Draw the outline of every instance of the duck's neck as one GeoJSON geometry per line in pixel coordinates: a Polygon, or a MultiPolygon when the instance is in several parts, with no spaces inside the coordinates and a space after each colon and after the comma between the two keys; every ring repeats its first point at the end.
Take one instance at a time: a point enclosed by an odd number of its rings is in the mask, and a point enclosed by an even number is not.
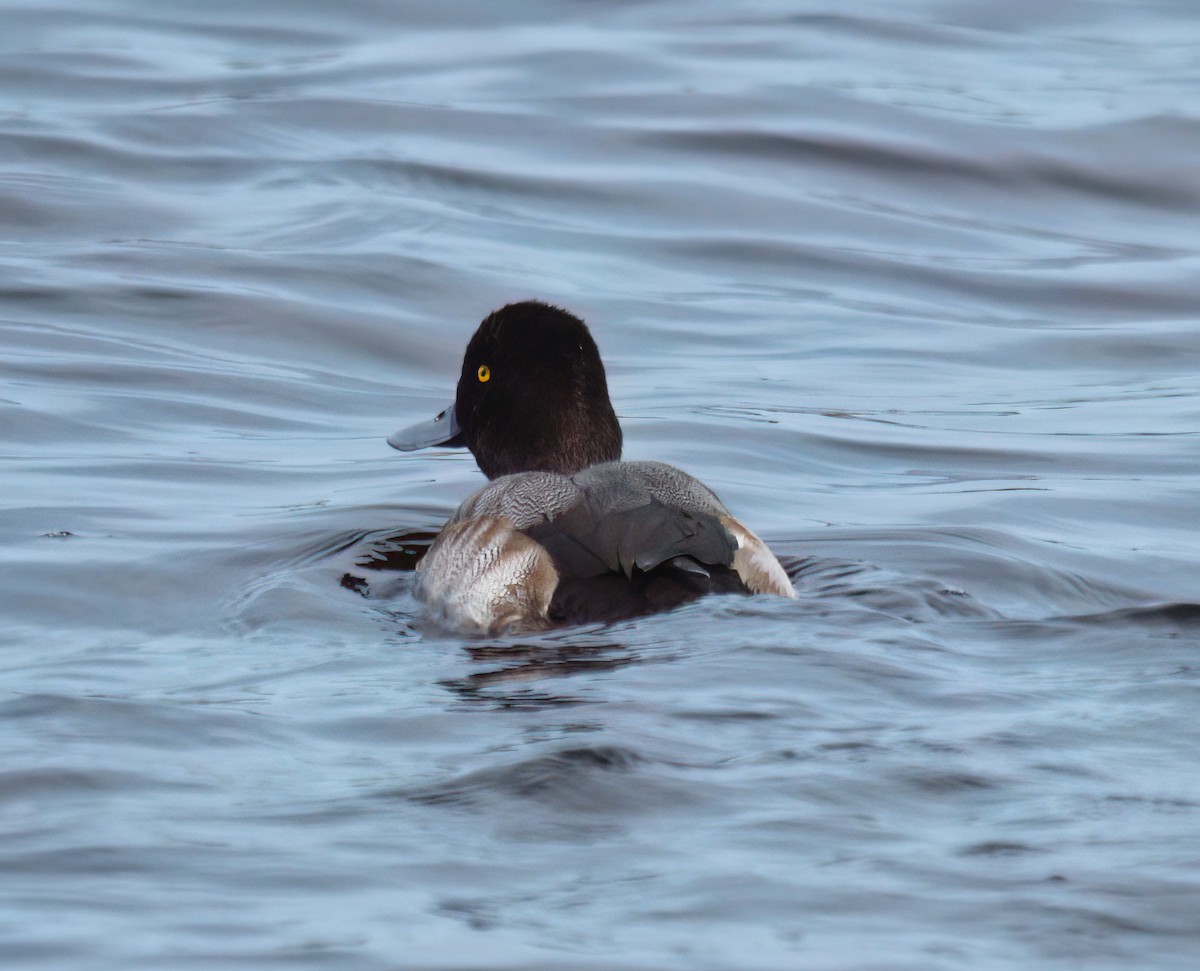
{"type": "Polygon", "coordinates": [[[572,474],[592,465],[621,459],[622,432],[611,404],[605,396],[579,405],[566,414],[549,415],[541,408],[530,414],[513,413],[507,416],[485,416],[467,442],[481,470],[491,479],[517,472],[538,470],[572,474]]]}

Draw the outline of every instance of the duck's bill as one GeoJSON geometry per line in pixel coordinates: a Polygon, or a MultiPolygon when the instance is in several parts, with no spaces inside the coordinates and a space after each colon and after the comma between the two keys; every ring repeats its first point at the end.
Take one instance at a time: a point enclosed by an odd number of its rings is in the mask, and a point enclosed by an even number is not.
{"type": "Polygon", "coordinates": [[[387,443],[394,448],[404,451],[411,451],[438,445],[449,447],[462,447],[466,444],[462,437],[462,433],[455,414],[454,406],[452,404],[430,421],[422,422],[394,433],[387,438],[387,443]]]}

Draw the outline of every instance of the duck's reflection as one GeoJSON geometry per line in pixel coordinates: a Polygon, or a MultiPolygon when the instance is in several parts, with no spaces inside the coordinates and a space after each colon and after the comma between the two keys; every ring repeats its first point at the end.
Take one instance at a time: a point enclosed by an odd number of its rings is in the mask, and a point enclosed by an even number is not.
{"type": "MultiPolygon", "coordinates": [[[[355,570],[372,571],[385,574],[403,574],[412,573],[436,537],[437,533],[421,530],[407,531],[376,539],[372,539],[354,559],[355,570]]],[[[374,591],[367,576],[357,573],[345,572],[339,580],[341,586],[354,592],[365,598],[386,596],[386,592],[394,586],[381,577],[381,582],[376,582],[374,591]]]]}
{"type": "Polygon", "coordinates": [[[408,530],[372,542],[355,564],[360,568],[370,570],[405,571],[409,572],[414,571],[438,533],[420,530],[408,530]]]}
{"type": "Polygon", "coordinates": [[[634,663],[639,657],[626,646],[615,643],[529,644],[509,644],[469,645],[464,648],[474,662],[499,666],[440,683],[467,701],[507,708],[542,708],[587,703],[590,699],[561,690],[548,690],[550,685],[541,685],[541,690],[530,687],[532,683],[553,681],[571,676],[609,671],[634,663]]]}

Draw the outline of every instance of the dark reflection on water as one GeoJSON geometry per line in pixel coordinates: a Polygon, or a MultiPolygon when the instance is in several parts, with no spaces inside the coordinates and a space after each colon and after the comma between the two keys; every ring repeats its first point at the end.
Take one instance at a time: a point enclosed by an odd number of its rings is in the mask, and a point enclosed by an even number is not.
{"type": "Polygon", "coordinates": [[[480,702],[502,708],[537,708],[580,703],[585,699],[570,695],[568,684],[554,684],[554,690],[543,684],[547,679],[606,672],[637,661],[637,656],[626,652],[622,645],[557,645],[549,647],[516,644],[497,647],[472,647],[467,649],[470,657],[482,667],[463,678],[443,683],[469,702],[480,702]]]}
{"type": "Polygon", "coordinates": [[[8,4],[0,60],[0,456],[4,460],[0,733],[0,952],[16,967],[640,968],[1192,968],[1200,948],[1200,775],[1200,586],[1196,526],[1200,362],[1195,9],[1191,3],[917,4],[710,3],[206,3],[8,4]],[[782,556],[799,599],[715,597],[664,616],[508,639],[461,639],[431,625],[412,596],[412,569],[449,513],[482,479],[463,453],[394,454],[383,435],[445,405],[473,326],[493,306],[532,295],[561,303],[588,318],[601,346],[630,456],[678,463],[704,480],[782,556]]]}

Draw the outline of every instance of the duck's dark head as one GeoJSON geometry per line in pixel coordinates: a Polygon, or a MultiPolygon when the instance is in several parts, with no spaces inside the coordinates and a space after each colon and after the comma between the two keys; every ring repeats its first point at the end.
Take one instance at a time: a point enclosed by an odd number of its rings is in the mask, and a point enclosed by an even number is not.
{"type": "Polygon", "coordinates": [[[617,460],[621,455],[622,434],[608,394],[604,368],[596,345],[583,321],[566,311],[534,300],[506,305],[483,320],[466,349],[454,405],[429,422],[396,433],[387,440],[394,447],[407,451],[434,445],[465,446],[471,450],[481,470],[491,479],[514,472],[542,470],[571,474],[596,463],[617,460]]]}

